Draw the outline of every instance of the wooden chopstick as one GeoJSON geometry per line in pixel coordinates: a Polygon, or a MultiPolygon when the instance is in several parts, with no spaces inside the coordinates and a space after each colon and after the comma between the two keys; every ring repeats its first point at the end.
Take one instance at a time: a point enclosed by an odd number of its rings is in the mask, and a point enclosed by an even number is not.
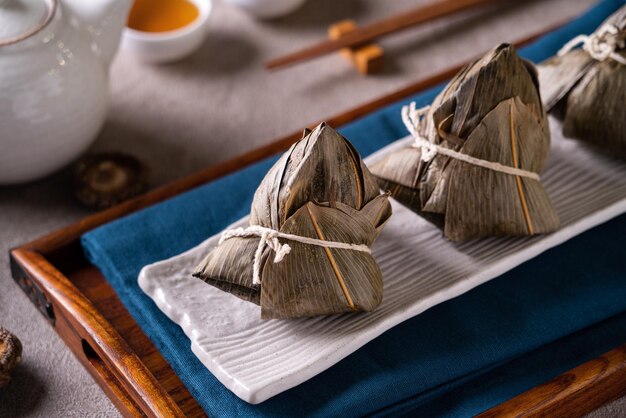
{"type": "Polygon", "coordinates": [[[396,15],[387,18],[359,28],[335,40],[329,40],[290,54],[267,61],[264,66],[268,69],[276,69],[314,58],[348,47],[364,43],[373,39],[405,29],[412,26],[452,14],[467,9],[494,2],[496,0],[443,0],[396,15]]]}

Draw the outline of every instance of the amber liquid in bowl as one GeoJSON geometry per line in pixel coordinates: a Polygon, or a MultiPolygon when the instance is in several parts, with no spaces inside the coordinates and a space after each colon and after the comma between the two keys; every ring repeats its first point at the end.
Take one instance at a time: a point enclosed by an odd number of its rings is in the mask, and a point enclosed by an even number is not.
{"type": "Polygon", "coordinates": [[[197,19],[199,15],[199,11],[196,5],[187,0],[135,0],[130,12],[128,20],[128,27],[139,31],[150,32],[162,32],[176,30],[188,25],[197,19]]]}

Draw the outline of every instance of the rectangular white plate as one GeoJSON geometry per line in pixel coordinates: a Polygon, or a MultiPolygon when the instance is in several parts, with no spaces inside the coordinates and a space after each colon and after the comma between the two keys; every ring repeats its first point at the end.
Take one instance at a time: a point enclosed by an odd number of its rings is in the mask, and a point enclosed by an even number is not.
{"type": "MultiPolygon", "coordinates": [[[[252,403],[259,403],[307,380],[328,368],[387,330],[437,304],[455,297],[498,276],[538,254],[626,211],[626,164],[600,155],[574,141],[561,138],[560,125],[551,119],[552,147],[549,165],[542,179],[561,219],[562,228],[553,234],[524,238],[494,238],[456,244],[444,240],[439,230],[396,202],[392,202],[394,213],[373,247],[373,253],[381,268],[384,278],[384,300],[374,312],[302,319],[261,321],[259,307],[216,289],[191,276],[193,269],[209,250],[218,243],[219,236],[213,236],[198,246],[178,256],[143,267],[139,277],[139,285],[169,318],[181,326],[191,341],[191,348],[200,361],[228,388],[243,400],[252,403]]],[[[385,154],[406,144],[409,138],[391,144],[365,160],[370,163],[385,154]]],[[[246,226],[248,221],[245,217],[233,226],[246,226]]]]}

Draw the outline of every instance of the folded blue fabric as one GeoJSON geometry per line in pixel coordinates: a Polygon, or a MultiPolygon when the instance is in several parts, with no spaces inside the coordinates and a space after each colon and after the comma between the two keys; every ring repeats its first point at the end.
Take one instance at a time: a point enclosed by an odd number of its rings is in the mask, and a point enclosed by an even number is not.
{"type": "MultiPolygon", "coordinates": [[[[422,415],[466,416],[483,411],[619,344],[626,341],[626,269],[620,244],[626,234],[626,216],[621,216],[539,256],[494,280],[455,299],[439,305],[387,332],[320,375],[259,405],[249,405],[232,394],[192,355],[187,338],[179,327],[167,319],[137,285],[137,276],[143,266],[187,250],[248,213],[254,190],[276,158],[271,158],[231,175],[101,227],[84,235],[82,241],[87,256],[103,273],[138,324],[154,343],[207,413],[213,416],[349,416],[401,414],[418,411],[422,415]]],[[[406,134],[399,117],[399,108],[410,100],[404,100],[341,128],[341,132],[352,141],[363,155],[368,155],[406,134]]],[[[590,33],[609,15],[625,3],[621,0],[604,0],[578,19],[521,50],[521,55],[537,62],[553,55],[561,45],[579,33],[590,33]]],[[[442,87],[438,87],[411,98],[421,105],[428,104],[442,87]]]]}

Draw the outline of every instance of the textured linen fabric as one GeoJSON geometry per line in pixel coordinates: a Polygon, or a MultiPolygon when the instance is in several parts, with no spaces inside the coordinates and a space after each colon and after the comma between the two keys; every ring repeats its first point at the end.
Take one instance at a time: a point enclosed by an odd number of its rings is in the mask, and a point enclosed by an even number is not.
{"type": "MultiPolygon", "coordinates": [[[[617,244],[626,236],[626,217],[622,216],[582,235],[457,298],[437,306],[387,332],[315,378],[259,405],[250,405],[238,399],[204,368],[189,349],[189,341],[180,328],[165,317],[137,285],[137,276],[142,266],[175,255],[192,247],[248,213],[254,189],[276,158],[271,158],[228,176],[94,230],[83,237],[83,245],[88,256],[101,270],[143,330],[152,340],[208,414],[218,416],[292,416],[296,415],[349,416],[399,414],[415,408],[428,415],[468,415],[482,411],[626,340],[626,268],[622,263],[623,251],[617,244]]],[[[365,156],[405,134],[399,115],[401,102],[339,129],[365,156]]],[[[561,45],[578,33],[588,33],[624,2],[620,1],[603,1],[582,17],[522,50],[522,55],[538,62],[554,54],[561,45]]],[[[419,105],[429,103],[440,89],[439,86],[413,98],[419,105]]]]}

